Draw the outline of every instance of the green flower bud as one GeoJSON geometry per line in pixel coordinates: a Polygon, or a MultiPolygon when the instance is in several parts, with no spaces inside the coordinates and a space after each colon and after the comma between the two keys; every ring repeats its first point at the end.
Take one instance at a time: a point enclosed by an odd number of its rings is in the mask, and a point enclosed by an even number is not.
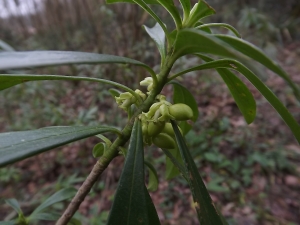
{"type": "Polygon", "coordinates": [[[151,137],[158,135],[162,130],[164,128],[165,124],[164,122],[149,122],[148,127],[148,135],[151,137]]]}
{"type": "Polygon", "coordinates": [[[165,149],[174,149],[176,145],[174,139],[169,135],[165,133],[161,133],[159,134],[153,138],[153,143],[158,147],[165,149]]]}
{"type": "Polygon", "coordinates": [[[169,107],[169,112],[175,119],[175,120],[179,121],[183,121],[191,119],[193,116],[193,112],[191,108],[187,105],[182,103],[177,103],[179,104],[175,104],[169,107]]]}
{"type": "MultiPolygon", "coordinates": [[[[171,123],[166,123],[164,127],[161,132],[164,133],[165,133],[173,137],[175,136],[173,128],[171,123]]],[[[181,134],[183,134],[183,133],[180,127],[178,127],[181,134]]]]}
{"type": "Polygon", "coordinates": [[[146,77],[142,82],[141,80],[140,85],[143,86],[147,86],[147,90],[150,91],[153,89],[153,81],[152,77],[146,77]]]}

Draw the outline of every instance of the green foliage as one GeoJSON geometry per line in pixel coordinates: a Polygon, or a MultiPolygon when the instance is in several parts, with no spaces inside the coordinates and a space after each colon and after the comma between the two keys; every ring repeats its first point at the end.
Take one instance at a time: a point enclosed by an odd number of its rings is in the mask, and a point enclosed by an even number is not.
{"type": "MultiPolygon", "coordinates": [[[[215,10],[204,1],[200,0],[192,8],[190,0],[181,0],[182,14],[177,8],[172,0],[107,0],[107,3],[125,2],[137,4],[153,17],[157,24],[152,28],[144,27],[157,46],[161,56],[160,69],[157,74],[149,65],[133,59],[117,56],[92,53],[76,52],[48,51],[15,52],[3,45],[8,51],[0,53],[0,70],[9,72],[12,70],[60,65],[87,64],[131,64],[145,69],[150,75],[143,80],[139,77],[135,81],[148,88],[146,92],[138,89],[134,90],[122,84],[106,79],[74,76],[15,74],[0,74],[0,91],[25,82],[47,80],[88,81],[115,86],[108,91],[114,98],[117,104],[127,115],[127,121],[122,131],[111,126],[72,126],[48,127],[36,130],[11,132],[0,134],[0,166],[4,166],[61,146],[87,137],[96,136],[103,141],[94,146],[92,153],[95,158],[99,158],[92,171],[63,215],[58,214],[56,210],[44,211],[50,206],[74,196],[73,189],[63,189],[55,193],[33,211],[31,215],[25,216],[14,198],[5,201],[18,212],[17,222],[25,225],[38,220],[58,220],[57,224],[82,224],[76,219],[71,219],[99,176],[112,160],[119,155],[125,156],[125,162],[108,219],[107,225],[124,224],[132,225],[145,224],[161,224],[148,191],[152,191],[158,188],[159,178],[154,166],[144,159],[144,146],[149,146],[153,144],[162,149],[166,156],[166,178],[171,179],[181,174],[190,187],[198,217],[199,223],[210,225],[228,224],[216,208],[207,190],[225,193],[239,188],[241,184],[239,180],[234,180],[224,187],[225,178],[216,176],[205,186],[192,155],[200,155],[205,161],[227,169],[233,173],[241,170],[243,183],[249,183],[251,172],[248,168],[243,168],[239,161],[231,161],[223,154],[216,150],[204,151],[209,147],[205,135],[194,138],[199,146],[200,151],[191,153],[183,135],[187,135],[192,128],[191,122],[196,123],[199,116],[198,105],[194,95],[176,79],[191,71],[214,69],[219,73],[232,95],[247,123],[252,123],[256,116],[256,103],[247,86],[230,70],[234,70],[245,76],[262,94],[281,116],[300,144],[300,126],[285,106],[265,84],[252,72],[253,66],[249,63],[248,58],[255,60],[280,76],[291,86],[296,96],[300,98],[299,89],[279,65],[271,60],[260,50],[242,39],[236,29],[226,24],[203,24],[202,19],[214,14],[215,10]],[[192,54],[203,59],[205,63],[191,67],[180,72],[170,75],[175,62],[180,58],[192,54]],[[155,4],[165,9],[174,21],[175,29],[170,31],[163,21],[151,8],[148,4],[155,4]],[[226,27],[238,37],[211,33],[210,27],[226,27]],[[172,84],[174,90],[172,103],[160,92],[168,84],[172,84]],[[107,132],[119,134],[113,142],[102,134],[107,132]],[[148,190],[145,184],[144,164],[149,168],[148,190]],[[125,144],[130,140],[128,151],[125,144]],[[180,122],[180,131],[175,121],[180,122]]],[[[276,167],[283,169],[289,167],[283,160],[283,156],[277,153],[271,156],[254,153],[247,160],[248,165],[259,164],[266,170],[276,167]],[[268,158],[273,158],[273,164],[268,158]]],[[[79,118],[89,117],[96,112],[98,108],[93,108],[82,113],[79,118]]],[[[218,146],[223,136],[213,137],[212,143],[218,146]]],[[[224,120],[219,130],[227,130],[228,121],[224,120]]],[[[13,222],[6,221],[1,224],[9,224],[13,222]]],[[[101,216],[98,222],[102,222],[101,216]]]]}

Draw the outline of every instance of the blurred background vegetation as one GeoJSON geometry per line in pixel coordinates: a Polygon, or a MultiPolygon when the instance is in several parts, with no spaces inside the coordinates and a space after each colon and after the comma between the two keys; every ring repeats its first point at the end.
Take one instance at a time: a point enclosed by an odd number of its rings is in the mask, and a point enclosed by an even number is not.
{"type": "MultiPolygon", "coordinates": [[[[200,171],[215,202],[231,224],[247,225],[268,224],[292,225],[300,224],[300,148],[291,133],[272,108],[250,84],[249,87],[257,100],[258,112],[255,122],[248,127],[222,80],[212,71],[190,73],[181,79],[196,97],[201,117],[194,125],[194,129],[186,137],[200,171]]],[[[136,5],[126,4],[106,5],[104,0],[0,0],[2,11],[7,15],[0,18],[0,39],[19,51],[30,50],[63,50],[96,52],[130,57],[147,63],[158,70],[160,59],[154,44],[142,29],[141,25],[154,26],[154,21],[136,5]]],[[[109,86],[82,82],[63,82],[51,81],[26,83],[0,93],[0,131],[37,129],[43,126],[108,124],[123,127],[127,117],[118,109],[108,91],[109,86]]],[[[235,26],[245,39],[259,46],[272,58],[278,61],[298,85],[300,85],[300,0],[283,1],[279,0],[207,0],[216,10],[217,14],[204,22],[224,22],[235,26]]],[[[96,161],[92,156],[92,148],[100,139],[90,138],[40,155],[4,168],[0,168],[0,198],[18,198],[24,211],[29,212],[52,193],[64,187],[74,186],[78,188],[96,161]]],[[[146,158],[153,163],[159,172],[160,180],[159,190],[151,194],[163,224],[177,225],[182,224],[197,224],[188,186],[180,176],[168,182],[164,178],[164,164],[165,158],[160,150],[150,146],[146,151],[146,158]]],[[[85,224],[105,224],[124,158],[118,156],[107,169],[81,207],[77,216],[85,224]]],[[[134,89],[138,87],[139,81],[145,77],[144,71],[130,66],[118,65],[76,65],[7,72],[20,73],[51,74],[88,76],[109,79],[125,84],[134,89]]],[[[291,89],[279,78],[272,73],[257,65],[258,69],[264,71],[265,76],[261,77],[285,104],[300,123],[300,105],[293,95],[291,89]]],[[[201,62],[191,57],[182,57],[174,67],[174,71],[189,67],[201,62]]],[[[0,210],[0,219],[9,219],[16,215],[1,201],[0,210]]],[[[152,7],[161,16],[169,27],[173,25],[167,13],[157,6],[152,7]]],[[[66,204],[55,204],[53,209],[62,211],[66,204]]],[[[166,87],[163,92],[171,98],[172,92],[171,87],[166,87]]],[[[224,34],[227,30],[215,30],[224,34]]]]}

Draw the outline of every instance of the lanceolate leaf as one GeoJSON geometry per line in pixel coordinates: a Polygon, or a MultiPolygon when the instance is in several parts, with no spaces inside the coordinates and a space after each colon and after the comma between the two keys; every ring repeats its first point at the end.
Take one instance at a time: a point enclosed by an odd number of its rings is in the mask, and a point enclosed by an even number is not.
{"type": "Polygon", "coordinates": [[[300,92],[299,87],[297,87],[293,81],[289,78],[288,74],[275,62],[268,57],[258,48],[252,44],[241,39],[234,37],[226,35],[222,35],[218,34],[214,36],[220,39],[225,42],[238,51],[242,53],[260,63],[265,66],[269,69],[276,73],[284,79],[285,79],[288,84],[292,87],[295,94],[300,101],[300,92]]]}
{"type": "Polygon", "coordinates": [[[42,213],[38,213],[31,216],[29,218],[30,221],[39,220],[51,221],[55,221],[59,219],[61,215],[57,213],[51,212],[52,213],[44,212],[42,213]]]}
{"type": "Polygon", "coordinates": [[[13,47],[12,47],[6,43],[4,41],[0,40],[0,51],[4,50],[5,51],[15,51],[13,47]]]}
{"type": "Polygon", "coordinates": [[[252,45],[246,42],[241,39],[230,36],[218,35],[211,35],[201,31],[194,29],[184,29],[177,33],[177,38],[175,43],[175,47],[174,56],[177,58],[184,55],[188,54],[199,53],[207,53],[231,58],[236,59],[243,62],[246,62],[246,56],[250,57],[259,62],[271,70],[275,72],[288,82],[293,89],[296,95],[300,100],[300,94],[299,89],[282,69],[275,63],[266,56],[258,49],[252,45]]]}
{"type": "Polygon", "coordinates": [[[184,15],[184,22],[189,16],[191,8],[191,4],[190,0],[179,0],[183,9],[184,15]]]}
{"type": "Polygon", "coordinates": [[[163,62],[166,56],[165,41],[165,34],[163,30],[159,24],[157,22],[156,24],[153,28],[149,28],[146,26],[144,26],[144,27],[146,31],[149,35],[155,42],[157,46],[161,56],[163,62]]]}
{"type": "Polygon", "coordinates": [[[168,36],[168,31],[165,25],[161,20],[149,6],[142,0],[132,0],[137,4],[152,16],[161,27],[164,31],[167,38],[168,39],[169,39],[168,36]]]}
{"type": "Polygon", "coordinates": [[[96,78],[82,77],[55,75],[39,75],[19,74],[0,74],[0,91],[11,87],[19,84],[31,81],[52,80],[65,80],[72,81],[70,80],[82,81],[86,81],[102,83],[111,85],[119,88],[129,92],[133,95],[138,99],[141,97],[131,89],[124,85],[108,80],[96,78]]]}
{"type": "Polygon", "coordinates": [[[177,77],[177,76],[191,71],[207,69],[218,68],[223,68],[236,70],[245,76],[261,93],[268,101],[280,115],[284,121],[289,127],[293,133],[298,142],[300,143],[300,126],[291,114],[283,104],[276,96],[259,78],[255,76],[255,74],[239,62],[235,60],[225,59],[221,59],[223,60],[218,60],[200,65],[179,73],[172,77],[177,77]]]}
{"type": "Polygon", "coordinates": [[[241,38],[241,36],[239,32],[232,26],[228,24],[224,23],[207,23],[209,24],[205,24],[195,27],[198,29],[203,29],[207,27],[221,27],[225,28],[229,30],[233,33],[239,38],[241,38]]]}
{"type": "Polygon", "coordinates": [[[226,44],[219,39],[211,35],[199,30],[193,29],[183,29],[178,32],[177,37],[175,41],[174,57],[177,58],[187,54],[202,53],[209,53],[211,54],[225,56],[234,57],[235,55],[234,51],[229,48],[226,44]]]}
{"type": "Polygon", "coordinates": [[[76,192],[76,189],[74,188],[64,188],[66,189],[61,189],[61,190],[57,192],[52,195],[45,201],[39,206],[35,209],[31,215],[34,215],[39,213],[46,209],[48,207],[58,202],[60,202],[70,198],[74,196],[76,192]]]}
{"type": "Polygon", "coordinates": [[[144,159],[143,140],[141,124],[140,120],[136,120],[132,132],[128,152],[126,158],[125,164],[121,175],[118,186],[110,213],[107,225],[114,225],[118,224],[129,225],[154,225],[159,224],[158,219],[157,219],[156,223],[150,223],[150,221],[153,222],[153,216],[157,218],[157,213],[153,213],[155,210],[153,204],[151,208],[151,201],[150,196],[147,196],[147,191],[144,182],[144,159]]]}
{"type": "MultiPolygon", "coordinates": [[[[228,87],[228,88],[236,103],[248,124],[252,123],[255,118],[256,114],[256,103],[254,98],[252,94],[246,85],[233,73],[230,70],[226,69],[216,69],[228,87]]],[[[213,59],[209,57],[199,54],[195,54],[198,56],[204,60],[204,61],[209,62],[213,61],[213,59]]]]}
{"type": "Polygon", "coordinates": [[[174,4],[173,0],[157,0],[170,14],[172,17],[176,25],[177,29],[180,29],[182,26],[181,18],[179,13],[175,5],[174,4]]]}
{"type": "Polygon", "coordinates": [[[216,209],[201,177],[191,155],[181,134],[177,126],[175,121],[171,121],[174,130],[176,141],[182,157],[184,161],[184,165],[189,174],[188,178],[188,182],[192,193],[199,221],[201,225],[222,225],[223,223],[216,209]]]}
{"type": "Polygon", "coordinates": [[[82,139],[102,133],[109,132],[113,132],[120,133],[116,128],[105,126],[75,126],[71,127],[65,126],[59,126],[57,127],[48,127],[40,129],[28,131],[21,131],[4,133],[0,133],[0,168],[7,165],[24,159],[66,144],[82,139]]]}
{"type": "Polygon", "coordinates": [[[36,67],[51,66],[57,65],[76,64],[95,64],[112,63],[131,64],[143,67],[148,70],[151,74],[155,74],[151,68],[145,64],[136,60],[128,58],[118,56],[102,54],[90,53],[83,52],[61,51],[27,51],[23,52],[0,52],[0,70],[15,69],[36,67]]]}
{"type": "Polygon", "coordinates": [[[16,199],[6,199],[5,202],[13,208],[18,214],[22,214],[22,211],[18,202],[16,199]]]}
{"type": "Polygon", "coordinates": [[[190,17],[189,18],[184,25],[186,25],[186,27],[192,27],[201,19],[208,16],[215,14],[215,10],[203,0],[199,0],[198,3],[195,4],[190,13],[190,17]]]}

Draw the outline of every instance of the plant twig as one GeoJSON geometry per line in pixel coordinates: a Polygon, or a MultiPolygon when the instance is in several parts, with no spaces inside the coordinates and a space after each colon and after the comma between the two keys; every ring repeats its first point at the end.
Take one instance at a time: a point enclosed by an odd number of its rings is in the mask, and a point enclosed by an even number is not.
{"type": "Polygon", "coordinates": [[[108,160],[103,157],[102,158],[100,158],[104,160],[99,160],[94,166],[92,170],[87,178],[79,189],[75,196],[72,200],[70,204],[68,206],[66,210],[61,217],[56,223],[56,225],[66,225],[70,220],[78,209],[80,205],[83,201],[86,196],[90,191],[92,187],[102,173],[108,165],[109,164],[108,160]]]}

